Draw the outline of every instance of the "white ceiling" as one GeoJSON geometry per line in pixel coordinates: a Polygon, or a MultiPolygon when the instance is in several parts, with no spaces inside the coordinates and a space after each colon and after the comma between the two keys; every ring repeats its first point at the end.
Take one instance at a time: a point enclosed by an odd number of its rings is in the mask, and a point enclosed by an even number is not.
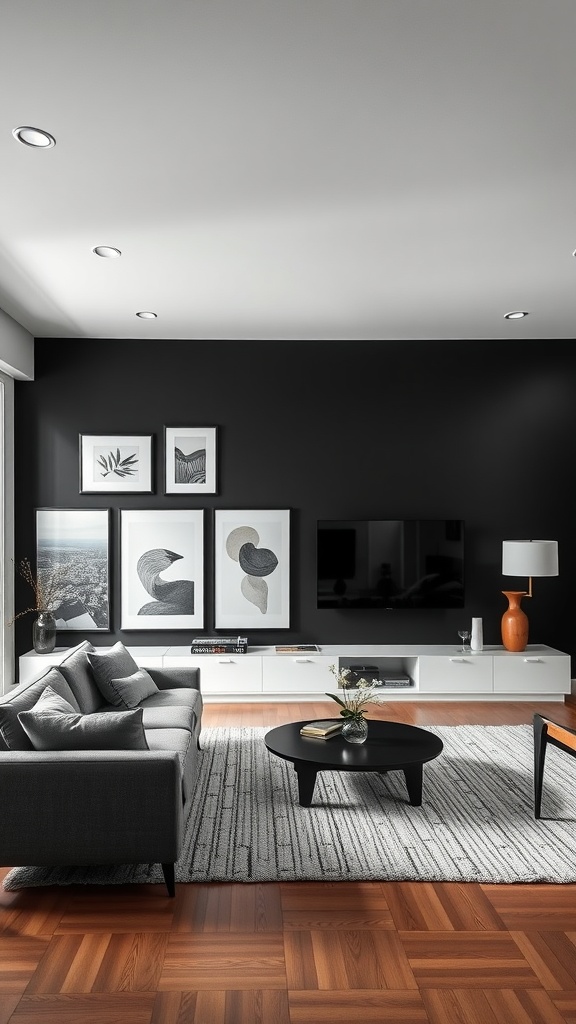
{"type": "Polygon", "coordinates": [[[186,339],[483,339],[576,338],[576,58],[576,3],[572,0],[44,0],[0,0],[0,307],[37,337],[186,339]],[[38,151],[16,143],[11,130],[20,124],[43,128],[56,136],[56,148],[38,151]],[[119,247],[122,259],[101,260],[90,251],[98,243],[119,247]],[[524,320],[506,321],[502,316],[515,308],[531,312],[524,320]],[[140,321],[134,314],[140,309],[157,311],[156,321],[140,321]]]}

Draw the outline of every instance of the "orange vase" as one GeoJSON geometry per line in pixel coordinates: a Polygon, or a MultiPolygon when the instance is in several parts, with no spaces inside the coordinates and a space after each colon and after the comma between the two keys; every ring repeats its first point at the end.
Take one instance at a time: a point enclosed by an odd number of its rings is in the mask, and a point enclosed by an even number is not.
{"type": "Polygon", "coordinates": [[[504,647],[511,652],[520,652],[525,649],[528,641],[529,626],[528,617],[521,607],[521,598],[526,595],[526,591],[521,592],[509,591],[503,591],[504,596],[508,598],[509,605],[502,618],[501,626],[502,640],[504,647]]]}

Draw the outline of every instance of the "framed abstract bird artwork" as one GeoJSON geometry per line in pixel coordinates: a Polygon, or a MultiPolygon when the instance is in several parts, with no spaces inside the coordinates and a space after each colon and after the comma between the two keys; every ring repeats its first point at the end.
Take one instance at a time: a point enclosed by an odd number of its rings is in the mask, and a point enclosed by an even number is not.
{"type": "Polygon", "coordinates": [[[288,628],[290,624],[290,509],[278,510],[216,510],[214,525],[215,561],[215,629],[250,629],[254,630],[288,628]]]}
{"type": "Polygon", "coordinates": [[[80,493],[152,493],[153,435],[130,435],[126,434],[100,435],[81,434],[79,438],[80,478],[80,493]]]}
{"type": "Polygon", "coordinates": [[[204,510],[131,510],[120,510],[120,536],[121,630],[170,630],[204,628],[204,510]]]}
{"type": "Polygon", "coordinates": [[[164,426],[165,494],[215,494],[217,486],[217,472],[216,427],[178,427],[164,426]]]}

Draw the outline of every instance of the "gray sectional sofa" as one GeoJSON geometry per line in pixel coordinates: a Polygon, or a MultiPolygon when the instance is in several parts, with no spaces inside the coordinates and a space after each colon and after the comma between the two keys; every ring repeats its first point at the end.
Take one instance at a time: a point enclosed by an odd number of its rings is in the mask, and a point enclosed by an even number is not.
{"type": "Polygon", "coordinates": [[[84,642],[73,648],[57,668],[49,668],[39,680],[18,686],[0,700],[0,806],[3,812],[0,833],[0,861],[2,865],[66,866],[161,862],[169,895],[174,895],[174,865],[180,853],[186,812],[193,796],[198,768],[202,705],[199,668],[139,669],[121,643],[107,650],[84,642]]]}

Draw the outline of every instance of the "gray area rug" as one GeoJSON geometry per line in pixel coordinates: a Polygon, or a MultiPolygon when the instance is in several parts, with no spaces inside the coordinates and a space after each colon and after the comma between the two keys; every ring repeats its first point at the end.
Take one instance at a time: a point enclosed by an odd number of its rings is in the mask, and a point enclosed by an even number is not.
{"type": "MultiPolygon", "coordinates": [[[[197,796],[187,823],[184,850],[175,870],[177,882],[258,882],[320,880],[326,881],[361,880],[468,881],[492,883],[576,881],[576,763],[555,749],[548,749],[541,821],[533,819],[532,727],[524,726],[427,727],[443,739],[444,753],[424,767],[423,805],[417,809],[408,803],[403,774],[319,773],[312,808],[298,805],[296,775],[291,765],[268,753],[263,741],[264,728],[221,728],[204,730],[201,739],[203,750],[197,796]]],[[[164,883],[159,864],[114,867],[62,868],[14,867],[3,882],[6,890],[38,885],[164,883]]]]}

